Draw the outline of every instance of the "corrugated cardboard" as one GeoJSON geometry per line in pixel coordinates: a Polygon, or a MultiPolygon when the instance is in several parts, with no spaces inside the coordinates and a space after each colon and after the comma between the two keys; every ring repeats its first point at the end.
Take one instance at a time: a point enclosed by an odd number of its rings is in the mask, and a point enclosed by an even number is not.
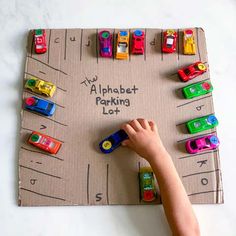
{"type": "MultiPolygon", "coordinates": [[[[181,88],[194,82],[210,79],[204,31],[200,28],[193,28],[198,52],[194,56],[183,55],[182,42],[183,30],[177,29],[179,34],[177,52],[172,54],[162,54],[161,49],[163,38],[163,29],[145,29],[146,50],[144,55],[130,55],[129,60],[120,60],[103,58],[99,57],[98,36],[99,29],[52,29],[46,31],[47,35],[48,49],[47,53],[40,55],[34,54],[32,35],[30,30],[29,35],[24,80],[33,76],[55,83],[57,87],[56,95],[51,99],[58,105],[54,116],[49,118],[38,115],[22,109],[21,147],[19,157],[19,206],[66,205],[96,205],[119,204],[145,204],[140,201],[138,175],[140,167],[148,165],[146,161],[127,148],[121,147],[109,155],[101,153],[97,144],[103,139],[120,128],[121,124],[132,119],[142,117],[155,120],[158,124],[160,135],[167,149],[170,153],[192,203],[223,203],[223,193],[218,150],[195,155],[188,155],[183,145],[187,139],[199,136],[188,134],[184,123],[191,119],[214,113],[212,95],[210,94],[190,100],[184,99],[181,93],[181,88]],[[39,131],[64,142],[57,155],[50,155],[28,144],[27,139],[33,130],[39,131]],[[177,69],[199,60],[207,64],[208,69],[206,73],[187,83],[180,82],[177,75],[177,69]]],[[[23,99],[33,94],[29,91],[23,90],[23,99]]],[[[217,133],[214,129],[200,134],[211,133],[217,133]]],[[[119,31],[110,29],[114,36],[119,31]]],[[[159,197],[154,204],[162,202],[159,197]]]]}

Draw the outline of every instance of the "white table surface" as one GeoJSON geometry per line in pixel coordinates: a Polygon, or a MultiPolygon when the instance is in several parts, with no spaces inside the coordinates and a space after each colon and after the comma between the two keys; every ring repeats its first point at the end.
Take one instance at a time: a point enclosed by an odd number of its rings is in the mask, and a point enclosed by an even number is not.
{"type": "Polygon", "coordinates": [[[135,27],[176,28],[196,26],[203,27],[206,34],[211,77],[214,87],[214,100],[215,110],[219,120],[218,134],[221,141],[220,153],[223,176],[223,183],[225,195],[225,205],[193,205],[201,227],[202,235],[208,236],[212,235],[217,236],[221,235],[230,236],[236,235],[236,155],[232,144],[236,145],[236,59],[236,0],[200,0],[196,1],[150,0],[143,1],[139,0],[67,0],[63,1],[49,0],[45,1],[39,0],[0,0],[0,66],[1,76],[0,85],[0,122],[1,126],[0,137],[0,236],[16,236],[20,235],[27,236],[70,236],[74,235],[89,236],[138,236],[171,235],[170,231],[163,212],[162,206],[119,206],[91,207],[45,207],[21,208],[17,206],[17,180],[18,141],[19,136],[22,81],[25,59],[27,30],[34,28],[81,28],[92,27],[96,28],[109,27],[113,28],[118,27],[122,28],[135,27]]]}

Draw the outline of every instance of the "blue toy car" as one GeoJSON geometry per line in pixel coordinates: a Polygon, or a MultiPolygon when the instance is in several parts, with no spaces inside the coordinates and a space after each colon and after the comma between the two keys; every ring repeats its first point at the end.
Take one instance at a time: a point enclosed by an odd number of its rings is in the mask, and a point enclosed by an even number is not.
{"type": "Polygon", "coordinates": [[[99,143],[99,146],[102,152],[106,154],[111,152],[121,145],[121,142],[128,138],[128,136],[124,130],[120,130],[116,132],[109,136],[105,139],[99,143]]]}
{"type": "Polygon", "coordinates": [[[25,108],[32,111],[39,113],[46,116],[52,116],[54,114],[56,107],[55,103],[54,103],[50,101],[46,100],[33,96],[31,97],[26,98],[25,103],[25,108]]]}

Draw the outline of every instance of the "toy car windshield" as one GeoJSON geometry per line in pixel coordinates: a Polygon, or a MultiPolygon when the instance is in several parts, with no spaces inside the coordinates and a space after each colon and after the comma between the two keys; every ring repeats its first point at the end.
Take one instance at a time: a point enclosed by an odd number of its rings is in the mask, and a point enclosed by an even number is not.
{"type": "Polygon", "coordinates": [[[174,37],[172,36],[168,36],[167,41],[167,47],[171,48],[173,44],[174,40],[174,37]]]}
{"type": "Polygon", "coordinates": [[[126,52],[127,48],[127,43],[121,42],[120,42],[118,46],[118,52],[126,52]]]}
{"type": "Polygon", "coordinates": [[[184,72],[187,76],[188,75],[191,73],[189,69],[187,67],[185,70],[184,68],[184,72]]]}

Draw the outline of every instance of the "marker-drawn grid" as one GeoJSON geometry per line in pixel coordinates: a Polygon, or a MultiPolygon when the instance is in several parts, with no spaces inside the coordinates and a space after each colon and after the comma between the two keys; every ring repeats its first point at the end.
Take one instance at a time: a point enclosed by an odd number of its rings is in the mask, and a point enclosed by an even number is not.
{"type": "MultiPolygon", "coordinates": [[[[38,55],[34,53],[32,31],[29,32],[24,81],[32,76],[55,83],[57,87],[55,95],[51,100],[57,104],[55,115],[49,118],[27,111],[22,107],[21,145],[19,157],[19,206],[69,205],[85,205],[144,204],[140,199],[140,192],[138,178],[138,173],[141,167],[148,165],[146,161],[127,149],[122,147],[108,155],[102,154],[98,148],[98,142],[118,129],[123,122],[139,117],[144,117],[155,120],[158,125],[160,134],[167,149],[170,153],[192,203],[223,203],[223,193],[218,150],[193,155],[189,155],[184,148],[185,141],[194,137],[199,137],[205,134],[216,133],[215,129],[195,135],[188,134],[184,123],[191,119],[214,113],[213,102],[211,94],[189,100],[184,99],[181,93],[182,87],[194,82],[210,80],[209,70],[204,74],[189,82],[185,83],[180,82],[176,73],[179,68],[200,60],[209,68],[204,31],[200,28],[193,28],[197,49],[196,55],[189,56],[183,55],[182,42],[183,29],[174,29],[178,32],[177,49],[176,53],[170,54],[164,54],[161,50],[164,29],[145,29],[145,54],[140,56],[130,55],[129,60],[116,60],[114,56],[110,59],[99,57],[99,49],[98,34],[101,29],[46,29],[48,48],[46,54],[38,55]],[[57,155],[52,155],[35,148],[27,143],[30,133],[34,130],[47,134],[61,141],[63,145],[57,155]],[[123,93],[102,93],[110,88],[120,89],[129,88],[129,92],[123,93]],[[112,99],[117,101],[117,105],[103,103],[112,99]]],[[[116,44],[116,34],[120,29],[109,29],[113,36],[113,44],[116,44]]],[[[27,90],[23,90],[23,99],[36,94],[27,90]]],[[[160,197],[153,204],[158,204],[162,202],[160,197]]],[[[126,29],[131,33],[135,29],[126,29]]]]}

